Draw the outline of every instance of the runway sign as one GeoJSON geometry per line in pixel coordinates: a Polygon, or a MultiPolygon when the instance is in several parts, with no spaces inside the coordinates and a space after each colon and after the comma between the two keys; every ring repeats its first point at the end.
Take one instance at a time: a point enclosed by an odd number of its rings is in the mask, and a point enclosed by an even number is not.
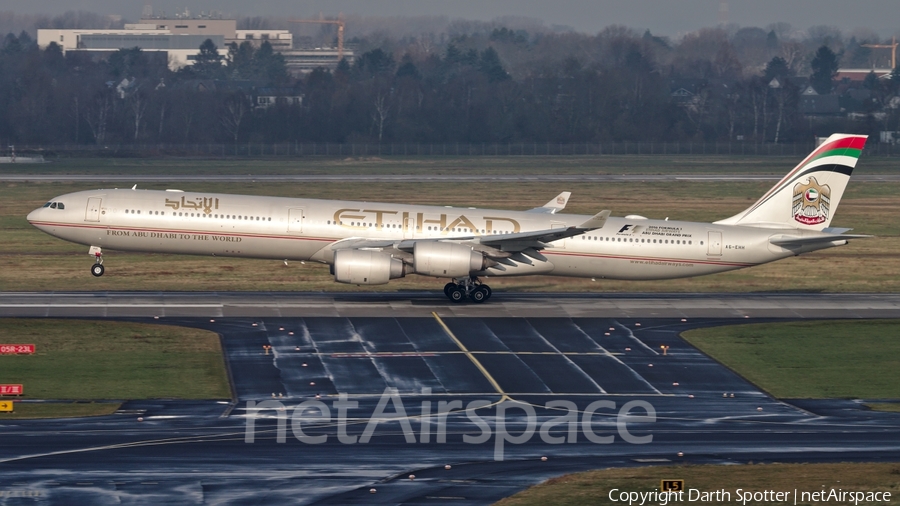
{"type": "Polygon", "coordinates": [[[661,492],[680,492],[684,491],[684,480],[661,480],[661,492]]]}
{"type": "Polygon", "coordinates": [[[23,385],[19,384],[0,384],[0,395],[14,395],[18,396],[23,394],[23,385]]]}
{"type": "Polygon", "coordinates": [[[35,353],[35,344],[0,344],[0,354],[31,354],[35,353]]]}
{"type": "Polygon", "coordinates": [[[11,401],[0,401],[0,412],[13,412],[13,402],[11,401]]]}

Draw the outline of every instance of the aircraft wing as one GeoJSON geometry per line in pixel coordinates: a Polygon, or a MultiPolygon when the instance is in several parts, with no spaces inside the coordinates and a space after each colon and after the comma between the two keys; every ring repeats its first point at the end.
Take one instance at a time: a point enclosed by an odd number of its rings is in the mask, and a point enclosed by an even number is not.
{"type": "Polygon", "coordinates": [[[469,244],[489,257],[500,258],[509,257],[511,253],[519,252],[530,249],[538,250],[548,248],[547,243],[579,235],[602,228],[610,214],[610,210],[604,210],[579,225],[565,228],[556,228],[508,234],[481,236],[467,236],[448,238],[429,238],[396,240],[384,239],[350,238],[336,242],[330,247],[334,250],[341,249],[392,249],[404,253],[413,253],[415,242],[424,241],[442,241],[469,244]]]}
{"type": "Polygon", "coordinates": [[[869,238],[874,236],[868,235],[838,234],[823,234],[825,235],[805,236],[799,236],[781,235],[772,237],[769,242],[774,245],[786,247],[825,243],[842,240],[869,238]]]}

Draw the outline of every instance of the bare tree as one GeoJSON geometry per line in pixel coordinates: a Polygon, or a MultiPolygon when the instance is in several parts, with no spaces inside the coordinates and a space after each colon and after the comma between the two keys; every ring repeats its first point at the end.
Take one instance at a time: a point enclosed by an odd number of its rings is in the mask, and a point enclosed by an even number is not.
{"type": "Polygon", "coordinates": [[[75,121],[75,131],[74,138],[76,145],[79,138],[80,110],[79,105],[79,98],[76,94],[73,99],[72,109],[75,121]]]}
{"type": "Polygon", "coordinates": [[[240,91],[230,95],[226,98],[221,116],[221,123],[229,135],[233,137],[235,143],[237,143],[241,124],[248,109],[244,95],[240,91]]]}
{"type": "Polygon", "coordinates": [[[789,69],[795,74],[800,73],[800,67],[803,62],[804,49],[802,44],[796,41],[789,41],[781,44],[781,55],[786,62],[789,69]]]}
{"type": "Polygon", "coordinates": [[[141,124],[147,107],[147,98],[145,94],[139,90],[135,90],[130,96],[128,100],[129,104],[129,109],[131,113],[133,121],[133,140],[137,141],[139,136],[141,124]]]}
{"type": "Polygon", "coordinates": [[[375,110],[372,115],[372,117],[378,131],[378,139],[379,143],[382,142],[385,122],[388,118],[391,105],[390,104],[386,104],[387,94],[379,92],[376,97],[374,102],[375,110]]]}
{"type": "Polygon", "coordinates": [[[775,144],[778,144],[781,132],[781,128],[783,121],[786,97],[785,89],[782,87],[776,90],[775,97],[778,110],[778,114],[776,123],[776,127],[774,141],[775,144]]]}
{"type": "Polygon", "coordinates": [[[165,118],[167,111],[168,105],[167,101],[163,100],[160,105],[159,112],[159,123],[158,127],[157,140],[160,141],[162,140],[165,122],[165,118]]]}
{"type": "Polygon", "coordinates": [[[92,105],[85,116],[85,119],[89,126],[93,137],[97,144],[105,143],[108,117],[111,106],[110,94],[105,91],[101,91],[95,98],[92,105]]]}

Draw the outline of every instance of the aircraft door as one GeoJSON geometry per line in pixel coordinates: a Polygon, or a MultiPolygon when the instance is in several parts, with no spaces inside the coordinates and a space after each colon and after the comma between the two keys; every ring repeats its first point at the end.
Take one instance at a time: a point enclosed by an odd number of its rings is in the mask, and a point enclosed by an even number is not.
{"type": "Polygon", "coordinates": [[[88,199],[86,208],[85,221],[94,222],[100,222],[100,214],[102,198],[98,197],[92,197],[88,199]]]}
{"type": "MultiPolygon", "coordinates": [[[[561,249],[565,249],[566,247],[567,239],[561,239],[553,242],[554,246],[561,249]]],[[[563,229],[567,228],[566,224],[557,222],[551,222],[551,229],[563,229]]]]}
{"type": "Polygon", "coordinates": [[[713,256],[722,256],[722,231],[708,231],[708,255],[713,256]]]}
{"type": "Polygon", "coordinates": [[[414,236],[416,224],[414,219],[416,218],[408,217],[404,219],[403,230],[403,235],[404,239],[412,239],[414,236]]]}
{"type": "Polygon", "coordinates": [[[292,233],[297,234],[302,233],[303,229],[303,220],[305,212],[305,208],[290,208],[289,212],[288,233],[292,233]]]}

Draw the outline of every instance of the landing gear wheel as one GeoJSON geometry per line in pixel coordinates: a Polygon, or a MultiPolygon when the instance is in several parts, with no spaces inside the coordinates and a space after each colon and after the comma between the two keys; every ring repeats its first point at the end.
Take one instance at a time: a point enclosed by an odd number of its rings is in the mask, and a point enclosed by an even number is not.
{"type": "Polygon", "coordinates": [[[450,290],[457,287],[455,286],[458,286],[454,283],[450,282],[445,285],[444,290],[445,296],[449,297],[450,295],[450,290]]]}
{"type": "Polygon", "coordinates": [[[484,299],[485,301],[489,299],[492,295],[492,289],[487,285],[481,285],[481,290],[483,290],[487,293],[484,299]]]}
{"type": "Polygon", "coordinates": [[[448,296],[451,301],[455,303],[460,303],[465,299],[466,295],[464,291],[454,286],[449,292],[448,296]]]}
{"type": "Polygon", "coordinates": [[[101,264],[94,264],[91,268],[91,274],[96,277],[100,277],[104,274],[105,270],[104,266],[101,264]]]}
{"type": "Polygon", "coordinates": [[[486,301],[489,296],[488,294],[488,290],[484,289],[486,288],[482,286],[478,287],[471,292],[470,297],[474,303],[482,303],[486,301]]]}

